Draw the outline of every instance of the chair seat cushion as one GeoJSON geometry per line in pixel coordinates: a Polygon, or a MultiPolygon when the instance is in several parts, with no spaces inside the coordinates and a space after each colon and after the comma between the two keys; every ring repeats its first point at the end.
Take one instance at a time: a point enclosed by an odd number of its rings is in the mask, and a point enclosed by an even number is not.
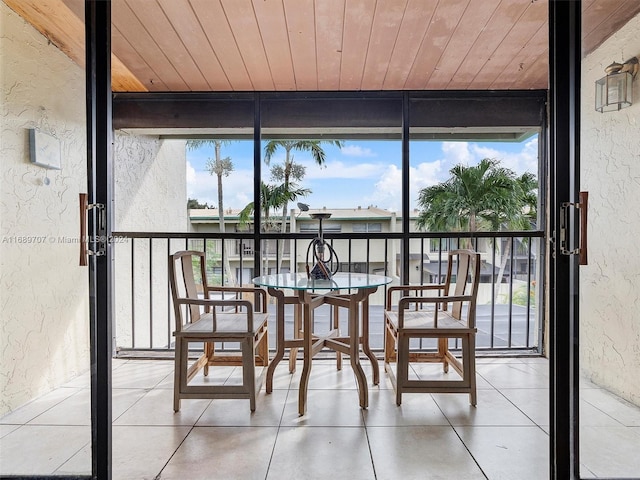
{"type": "Polygon", "coordinates": [[[244,313],[216,313],[216,329],[213,328],[213,315],[209,313],[202,315],[199,320],[184,326],[180,332],[175,332],[175,336],[189,336],[200,337],[204,335],[211,334],[221,338],[226,337],[253,336],[263,328],[267,321],[268,313],[253,313],[253,331],[247,331],[247,315],[244,313]]]}
{"type": "MultiPolygon", "coordinates": [[[[447,311],[438,311],[437,318],[437,328],[434,324],[434,311],[404,311],[404,329],[408,329],[459,330],[476,330],[467,327],[466,322],[453,318],[447,311]]],[[[386,311],[385,315],[390,322],[398,329],[398,311],[386,311]]]]}

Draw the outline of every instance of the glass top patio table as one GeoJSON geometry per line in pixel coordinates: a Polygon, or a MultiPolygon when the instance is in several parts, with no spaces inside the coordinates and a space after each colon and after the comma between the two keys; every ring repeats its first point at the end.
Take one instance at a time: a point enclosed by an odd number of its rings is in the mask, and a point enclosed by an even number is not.
{"type": "MultiPolygon", "coordinates": [[[[312,357],[325,346],[338,352],[338,365],[341,365],[340,354],[345,353],[349,355],[351,365],[357,380],[360,404],[361,408],[367,408],[368,402],[367,380],[359,360],[359,350],[361,345],[363,353],[370,359],[374,377],[374,384],[379,384],[379,370],[377,360],[369,346],[369,325],[368,298],[381,286],[392,282],[392,278],[382,275],[340,272],[328,280],[311,279],[304,273],[288,273],[256,277],[251,281],[257,286],[266,287],[271,295],[276,298],[277,310],[276,320],[277,328],[276,354],[269,364],[266,377],[266,392],[272,393],[274,370],[284,355],[284,347],[291,348],[294,353],[290,358],[290,374],[295,371],[295,353],[299,347],[303,349],[303,368],[299,388],[298,413],[303,416],[306,412],[307,392],[312,357]],[[349,313],[348,335],[341,338],[338,324],[334,323],[334,328],[325,338],[313,334],[313,310],[323,304],[347,308],[349,313]],[[304,324],[296,327],[294,314],[295,339],[284,339],[284,304],[306,305],[302,317],[304,324]],[[287,296],[284,290],[293,290],[297,295],[287,296]],[[360,309],[363,315],[360,319],[360,309]]],[[[338,319],[336,310],[334,321],[338,319]]]]}
{"type": "Polygon", "coordinates": [[[251,281],[258,286],[269,287],[279,289],[287,289],[311,291],[315,292],[371,288],[391,283],[392,278],[386,276],[371,274],[365,274],[349,272],[343,272],[334,274],[330,280],[308,278],[306,273],[288,273],[256,277],[251,281]]]}

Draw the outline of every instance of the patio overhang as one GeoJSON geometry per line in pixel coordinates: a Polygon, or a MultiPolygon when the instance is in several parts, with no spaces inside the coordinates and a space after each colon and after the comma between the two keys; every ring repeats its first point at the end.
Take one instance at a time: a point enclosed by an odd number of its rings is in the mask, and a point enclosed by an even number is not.
{"type": "MultiPolygon", "coordinates": [[[[517,0],[454,2],[416,2],[405,0],[370,2],[335,0],[318,2],[292,1],[277,2],[222,0],[204,2],[181,0],[151,2],[140,0],[112,0],[112,87],[115,92],[296,91],[507,90],[546,90],[549,84],[548,51],[548,0],[517,0]]],[[[6,4],[34,26],[79,65],[84,65],[84,0],[4,0],[6,4]]],[[[583,2],[583,53],[588,54],[640,10],[638,0],[592,0],[583,2]]]]}

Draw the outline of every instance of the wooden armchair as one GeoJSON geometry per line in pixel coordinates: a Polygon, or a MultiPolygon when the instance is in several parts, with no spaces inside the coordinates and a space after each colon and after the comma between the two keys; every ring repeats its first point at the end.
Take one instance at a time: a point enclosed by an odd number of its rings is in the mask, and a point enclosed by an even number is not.
{"type": "Polygon", "coordinates": [[[169,276],[176,321],[175,346],[174,411],[179,411],[181,398],[249,398],[251,412],[256,408],[256,393],[261,387],[265,369],[257,380],[255,374],[255,363],[266,367],[268,363],[268,343],[266,303],[266,290],[252,287],[211,287],[207,285],[204,252],[182,251],[169,256],[169,276]],[[243,369],[243,385],[188,385],[194,376],[202,369],[205,376],[209,374],[209,366],[220,365],[241,365],[243,369]],[[215,342],[239,342],[241,353],[229,355],[216,353],[215,342]],[[204,352],[189,366],[189,343],[202,343],[204,352]],[[213,292],[218,298],[209,298],[213,292]],[[249,296],[253,301],[241,298],[249,296]],[[199,271],[198,279],[195,271],[199,271]]]}
{"type": "Polygon", "coordinates": [[[470,250],[449,251],[446,282],[440,285],[398,286],[388,288],[385,312],[385,370],[389,375],[396,392],[396,403],[400,406],[403,393],[469,393],[471,405],[476,405],[475,343],[476,327],[475,323],[476,303],[480,273],[480,255],[470,250]],[[433,380],[409,380],[409,366],[410,362],[441,362],[446,375],[450,364],[460,376],[460,380],[439,379],[433,380]],[[437,338],[437,352],[409,352],[411,338],[437,338]],[[449,338],[461,338],[461,359],[457,358],[449,349],[449,338]],[[396,365],[395,375],[392,368],[394,361],[396,365]]]}

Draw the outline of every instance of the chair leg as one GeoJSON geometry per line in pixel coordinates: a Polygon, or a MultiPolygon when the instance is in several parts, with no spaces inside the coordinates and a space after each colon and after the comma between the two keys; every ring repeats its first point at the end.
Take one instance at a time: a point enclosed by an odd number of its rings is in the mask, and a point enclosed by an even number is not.
{"type": "Polygon", "coordinates": [[[408,382],[409,364],[409,346],[410,338],[401,333],[398,333],[397,342],[398,342],[396,356],[396,366],[397,373],[396,384],[396,404],[400,407],[402,399],[402,393],[404,385],[408,382]]]}
{"type": "Polygon", "coordinates": [[[384,361],[385,364],[390,364],[392,360],[395,353],[395,336],[392,331],[392,327],[387,323],[385,330],[385,338],[384,361]]]}
{"type": "Polygon", "coordinates": [[[203,368],[203,375],[208,377],[209,371],[209,366],[213,361],[215,346],[213,342],[205,342],[204,347],[204,354],[206,358],[206,362],[203,368]]]}
{"type": "Polygon", "coordinates": [[[438,356],[442,359],[443,369],[444,373],[448,373],[449,369],[449,362],[447,357],[448,345],[448,338],[438,338],[438,356]]]}
{"type": "Polygon", "coordinates": [[[244,387],[248,389],[250,402],[250,410],[253,412],[256,408],[256,397],[255,374],[255,343],[252,337],[243,339],[241,346],[242,352],[243,383],[244,387]]]}
{"type": "Polygon", "coordinates": [[[467,365],[465,365],[465,370],[467,367],[469,372],[470,388],[470,404],[475,407],[477,404],[476,375],[475,354],[475,335],[471,334],[468,337],[467,365]]]}
{"type": "Polygon", "coordinates": [[[268,335],[268,331],[265,329],[263,336],[260,343],[260,348],[262,359],[262,367],[267,368],[269,364],[269,352],[268,335]]]}
{"type": "MultiPolygon", "coordinates": [[[[175,345],[174,374],[174,412],[178,412],[180,409],[180,394],[182,377],[184,371],[186,375],[186,365],[183,365],[182,360],[183,343],[180,338],[176,338],[175,345]]],[[[188,351],[188,347],[186,350],[188,351]]]]}

